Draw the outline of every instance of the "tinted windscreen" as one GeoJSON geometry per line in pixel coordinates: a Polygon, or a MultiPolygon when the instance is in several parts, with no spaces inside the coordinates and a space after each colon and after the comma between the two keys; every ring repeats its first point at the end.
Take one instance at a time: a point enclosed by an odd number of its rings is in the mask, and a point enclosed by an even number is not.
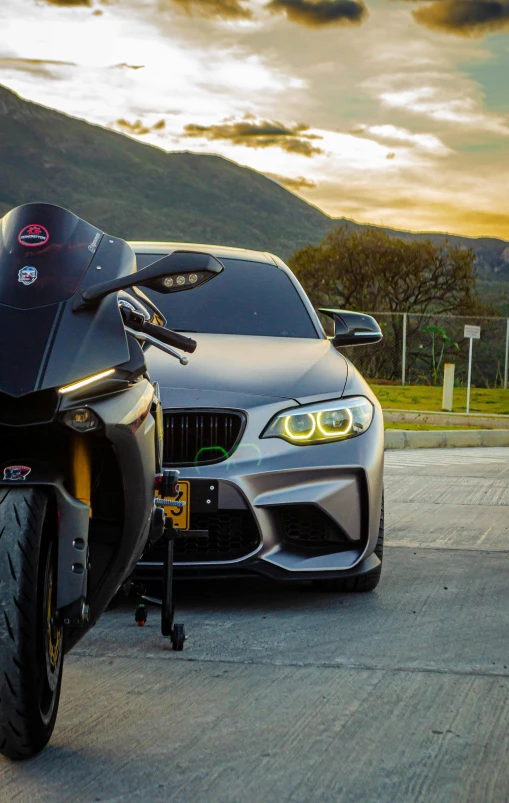
{"type": "MultiPolygon", "coordinates": [[[[207,333],[307,338],[317,338],[318,334],[300,296],[288,276],[275,265],[231,259],[220,259],[225,267],[224,272],[202,286],[185,292],[164,295],[145,290],[166,317],[168,327],[176,330],[207,333]]],[[[157,255],[138,254],[137,259],[138,270],[161,257],[157,255]]]]}
{"type": "Polygon", "coordinates": [[[2,219],[0,230],[0,303],[22,309],[38,307],[66,300],[76,291],[93,257],[103,233],[63,208],[47,204],[27,204],[13,210],[2,219]]]}

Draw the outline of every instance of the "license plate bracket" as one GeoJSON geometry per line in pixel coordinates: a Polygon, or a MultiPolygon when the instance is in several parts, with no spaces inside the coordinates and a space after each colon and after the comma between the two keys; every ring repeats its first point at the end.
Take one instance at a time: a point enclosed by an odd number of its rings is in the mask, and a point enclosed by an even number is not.
{"type": "Polygon", "coordinates": [[[194,513],[214,513],[218,511],[219,484],[217,480],[193,479],[191,482],[191,511],[194,513]]]}

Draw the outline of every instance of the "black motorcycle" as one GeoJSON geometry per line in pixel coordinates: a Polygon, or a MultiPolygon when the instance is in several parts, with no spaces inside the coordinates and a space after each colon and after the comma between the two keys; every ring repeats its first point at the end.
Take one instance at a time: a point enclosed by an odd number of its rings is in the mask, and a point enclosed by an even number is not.
{"type": "Polygon", "coordinates": [[[193,352],[197,343],[164,327],[166,320],[140,287],[163,293],[184,291],[199,286],[224,270],[220,262],[208,254],[177,251],[136,273],[135,254],[124,240],[109,236],[61,207],[38,203],[17,207],[0,220],[0,337],[2,342],[0,368],[0,753],[12,759],[27,759],[41,750],[51,737],[58,709],[64,656],[94,624],[133,570],[147,543],[165,536],[168,542],[162,628],[177,650],[183,648],[183,630],[174,625],[171,595],[172,531],[164,515],[164,505],[178,498],[177,472],[162,472],[162,414],[157,384],[152,384],[147,373],[144,351],[152,344],[184,362],[188,360],[174,349],[193,352]]]}

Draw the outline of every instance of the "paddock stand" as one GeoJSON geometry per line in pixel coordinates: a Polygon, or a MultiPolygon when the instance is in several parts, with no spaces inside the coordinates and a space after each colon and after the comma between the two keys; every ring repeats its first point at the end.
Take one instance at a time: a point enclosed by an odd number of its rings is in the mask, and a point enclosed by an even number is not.
{"type": "MultiPolygon", "coordinates": [[[[175,623],[175,612],[173,592],[174,558],[174,541],[178,538],[185,537],[180,531],[173,526],[173,518],[164,514],[164,503],[168,504],[168,497],[174,496],[178,481],[179,471],[164,470],[160,488],[161,498],[156,497],[155,526],[155,533],[151,540],[152,544],[161,538],[165,541],[163,569],[163,595],[161,600],[146,595],[144,587],[134,582],[130,582],[130,589],[136,590],[142,600],[161,605],[161,631],[163,636],[169,638],[175,651],[183,651],[185,639],[185,631],[183,623],[175,623]]],[[[135,611],[135,621],[141,627],[146,623],[148,614],[146,605],[140,601],[135,611]]],[[[171,500],[172,507],[183,503],[179,503],[171,500]]]]}

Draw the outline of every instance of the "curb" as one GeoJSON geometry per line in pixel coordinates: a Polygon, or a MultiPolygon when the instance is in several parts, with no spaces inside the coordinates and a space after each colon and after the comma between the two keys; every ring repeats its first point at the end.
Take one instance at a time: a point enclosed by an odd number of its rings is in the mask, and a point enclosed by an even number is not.
{"type": "Polygon", "coordinates": [[[475,413],[467,415],[462,413],[456,413],[432,411],[418,411],[389,409],[385,408],[383,410],[384,421],[388,423],[421,423],[433,425],[452,426],[476,426],[485,429],[509,429],[509,415],[503,415],[499,414],[491,415],[475,413]]]}
{"type": "Polygon", "coordinates": [[[442,431],[438,430],[432,431],[404,430],[385,430],[385,449],[405,449],[438,448],[481,447],[509,447],[509,430],[448,430],[442,431]]]}

